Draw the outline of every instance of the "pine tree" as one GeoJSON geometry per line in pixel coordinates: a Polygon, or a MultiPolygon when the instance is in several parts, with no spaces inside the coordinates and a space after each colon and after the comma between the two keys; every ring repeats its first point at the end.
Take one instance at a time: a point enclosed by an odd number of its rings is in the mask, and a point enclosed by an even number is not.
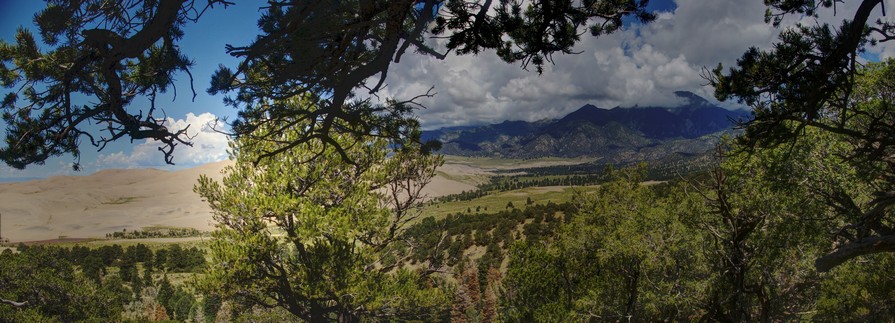
{"type": "Polygon", "coordinates": [[[498,268],[491,267],[488,271],[487,280],[487,286],[485,290],[483,290],[482,313],[482,322],[495,322],[497,319],[497,302],[500,297],[499,288],[501,284],[501,274],[498,268]]]}
{"type": "MultiPolygon", "coordinates": [[[[203,176],[195,189],[214,208],[217,224],[210,246],[212,261],[202,281],[203,289],[227,299],[238,296],[258,305],[282,307],[297,317],[309,321],[319,321],[334,317],[357,320],[377,314],[420,319],[436,315],[447,301],[441,290],[418,285],[419,273],[400,268],[397,262],[409,248],[399,237],[404,231],[404,224],[416,216],[415,208],[420,201],[420,188],[431,179],[442,158],[425,153],[414,138],[390,142],[378,136],[356,136],[349,133],[333,136],[338,145],[322,140],[312,140],[295,148],[285,143],[301,137],[304,128],[320,126],[305,120],[296,120],[296,125],[279,136],[283,141],[256,140],[252,137],[241,137],[231,144],[235,164],[227,168],[223,184],[203,176]],[[391,306],[394,297],[405,299],[399,307],[391,306]],[[266,153],[278,151],[278,158],[263,158],[266,153]]],[[[314,104],[310,97],[304,100],[295,99],[284,104],[301,105],[314,104]]],[[[419,138],[418,122],[409,122],[406,126],[419,138]]]]}
{"type": "Polygon", "coordinates": [[[474,262],[467,260],[459,273],[458,282],[458,286],[452,306],[451,317],[451,322],[476,322],[480,321],[482,317],[481,308],[481,298],[478,269],[474,262]]]}
{"type": "Polygon", "coordinates": [[[170,317],[174,315],[173,300],[175,291],[173,287],[165,274],[159,283],[158,288],[158,293],[156,299],[158,302],[164,309],[168,317],[170,317]]]}

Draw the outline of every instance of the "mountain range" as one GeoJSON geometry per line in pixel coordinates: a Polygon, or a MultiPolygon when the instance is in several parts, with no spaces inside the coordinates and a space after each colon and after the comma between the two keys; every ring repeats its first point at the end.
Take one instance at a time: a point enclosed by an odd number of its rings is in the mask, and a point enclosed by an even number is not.
{"type": "Polygon", "coordinates": [[[511,121],[481,126],[467,126],[443,128],[422,133],[424,140],[437,139],[443,143],[441,153],[449,155],[512,158],[563,157],[598,157],[604,161],[613,163],[663,159],[669,157],[700,154],[711,148],[722,134],[732,132],[737,121],[749,120],[751,114],[745,110],[728,110],[715,105],[692,92],[678,91],[676,95],[685,103],[676,107],[639,107],[603,109],[589,104],[559,119],[550,119],[533,122],[511,121]]]}

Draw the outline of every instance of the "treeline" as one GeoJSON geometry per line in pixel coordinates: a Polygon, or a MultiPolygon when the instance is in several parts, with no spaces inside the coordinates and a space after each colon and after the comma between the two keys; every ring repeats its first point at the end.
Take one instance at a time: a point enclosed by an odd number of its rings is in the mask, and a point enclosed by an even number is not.
{"type": "MultiPolygon", "coordinates": [[[[618,167],[611,164],[583,163],[575,165],[547,166],[512,170],[512,172],[523,172],[525,175],[496,175],[491,177],[488,183],[478,185],[476,189],[459,193],[442,196],[432,200],[429,204],[459,201],[470,201],[497,192],[503,192],[532,187],[557,186],[584,186],[597,185],[607,180],[606,173],[618,167]]],[[[646,178],[650,180],[671,180],[678,179],[684,175],[709,170],[712,164],[711,156],[707,153],[701,155],[689,156],[646,163],[646,178]]],[[[637,164],[627,164],[620,167],[633,167],[637,164]]]]}
{"type": "Polygon", "coordinates": [[[596,185],[605,180],[605,176],[600,173],[592,174],[561,175],[551,176],[540,176],[534,177],[525,175],[507,176],[500,175],[491,177],[490,183],[478,186],[480,190],[489,191],[497,191],[501,192],[531,187],[556,186],[575,186],[596,185]]]}
{"type": "Polygon", "coordinates": [[[192,237],[207,236],[207,232],[203,232],[193,228],[166,228],[144,228],[144,230],[137,230],[127,231],[127,229],[106,234],[106,239],[131,239],[154,238],[175,238],[192,237]]]}
{"type": "Polygon", "coordinates": [[[205,252],[195,247],[185,248],[175,244],[155,251],[142,244],[125,247],[116,244],[93,248],[77,245],[70,248],[40,245],[30,246],[19,244],[14,252],[7,248],[0,256],[0,278],[6,287],[0,291],[0,299],[7,300],[18,306],[0,306],[0,321],[150,321],[174,319],[182,321],[193,320],[197,317],[213,317],[220,305],[197,295],[183,286],[173,286],[168,277],[169,273],[197,273],[202,271],[205,265],[205,252]]]}
{"type": "MultiPolygon", "coordinates": [[[[621,163],[616,164],[591,162],[572,165],[562,165],[544,166],[498,171],[498,173],[516,173],[521,172],[527,175],[499,175],[495,177],[513,178],[524,177],[584,177],[583,185],[597,184],[601,181],[605,181],[606,170],[629,167],[634,167],[644,161],[621,163]]],[[[657,180],[665,180],[678,179],[683,175],[707,170],[714,166],[711,151],[707,150],[703,153],[697,154],[681,154],[663,159],[646,162],[646,172],[647,178],[657,180]]],[[[568,184],[555,184],[559,186],[568,184]]]]}
{"type": "MultiPolygon", "coordinates": [[[[126,271],[120,267],[133,267],[140,262],[145,268],[173,272],[199,272],[205,264],[205,252],[196,247],[184,248],[177,243],[154,251],[142,243],[125,247],[115,244],[92,248],[81,245],[76,245],[70,248],[61,247],[19,244],[15,249],[19,252],[27,252],[33,249],[48,248],[55,256],[69,261],[88,272],[106,272],[107,267],[119,267],[119,275],[126,271]]],[[[102,276],[95,276],[98,281],[102,276]]]]}
{"type": "Polygon", "coordinates": [[[484,190],[478,189],[474,189],[476,190],[463,191],[460,193],[451,194],[435,198],[430,201],[429,204],[432,205],[440,203],[459,201],[468,201],[485,196],[489,194],[489,192],[484,190]]]}
{"type": "Polygon", "coordinates": [[[562,165],[544,166],[498,171],[498,173],[516,173],[521,172],[531,176],[551,176],[574,175],[582,175],[599,174],[603,172],[607,166],[607,164],[591,162],[571,165],[562,165]]]}
{"type": "Polygon", "coordinates": [[[527,175],[518,175],[508,176],[502,175],[492,176],[489,183],[478,185],[477,189],[443,196],[433,199],[430,204],[458,201],[469,201],[475,199],[497,192],[503,192],[532,187],[557,186],[578,186],[595,185],[600,183],[606,179],[602,174],[588,174],[586,175],[574,175],[543,177],[534,177],[527,175]]]}

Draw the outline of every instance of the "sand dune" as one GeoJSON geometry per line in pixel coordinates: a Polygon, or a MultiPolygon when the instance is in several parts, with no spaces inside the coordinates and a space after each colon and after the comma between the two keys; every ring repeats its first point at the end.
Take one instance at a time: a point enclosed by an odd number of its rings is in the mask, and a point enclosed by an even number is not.
{"type": "MultiPolygon", "coordinates": [[[[173,172],[154,169],[104,170],[88,176],[58,176],[45,179],[25,182],[0,184],[0,236],[11,241],[27,241],[53,239],[62,236],[84,238],[103,237],[108,233],[125,229],[131,230],[154,225],[189,227],[207,231],[213,227],[211,210],[192,189],[201,173],[216,179],[222,178],[220,171],[231,161],[225,161],[173,172]]],[[[431,198],[473,189],[475,186],[439,175],[426,187],[425,192],[431,198]]],[[[451,172],[451,165],[446,167],[446,171],[451,172]]]]}

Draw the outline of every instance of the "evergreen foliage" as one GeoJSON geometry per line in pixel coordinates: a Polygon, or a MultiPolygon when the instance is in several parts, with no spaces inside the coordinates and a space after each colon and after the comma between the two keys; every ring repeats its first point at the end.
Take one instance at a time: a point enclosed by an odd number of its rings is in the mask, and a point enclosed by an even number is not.
{"type": "MultiPolygon", "coordinates": [[[[800,141],[809,139],[813,131],[820,131],[848,144],[840,158],[832,158],[833,164],[844,163],[859,173],[854,179],[873,188],[873,199],[865,202],[849,194],[826,190],[825,198],[836,211],[836,221],[844,221],[834,235],[838,247],[817,258],[816,266],[819,271],[827,271],[849,260],[866,254],[895,251],[895,231],[892,224],[892,207],[895,203],[895,145],[895,110],[893,104],[891,77],[895,72],[890,61],[864,67],[859,57],[869,44],[894,39],[895,23],[886,20],[870,21],[871,14],[880,7],[885,12],[883,0],[861,0],[851,19],[845,20],[837,27],[826,24],[804,25],[782,31],[775,46],[768,50],[749,49],[738,61],[736,66],[725,72],[720,64],[707,78],[715,88],[718,99],[734,98],[753,107],[754,119],[744,124],[745,134],[739,138],[741,150],[750,151],[796,144],[800,141]]],[[[817,17],[822,10],[836,10],[834,1],[794,0],[765,1],[770,6],[765,20],[778,25],[786,15],[804,15],[817,17]]],[[[803,214],[809,217],[818,214],[803,214]]]]}
{"type": "Polygon", "coordinates": [[[578,199],[577,211],[569,223],[561,227],[555,241],[533,241],[519,242],[510,249],[509,267],[504,285],[507,291],[504,300],[511,321],[559,321],[601,319],[686,319],[695,313],[698,306],[693,296],[700,285],[696,280],[699,275],[697,256],[691,251],[696,249],[699,236],[681,222],[679,212],[672,209],[671,199],[677,199],[681,196],[659,198],[650,188],[640,184],[645,169],[641,167],[612,172],[609,176],[614,179],[602,185],[596,194],[578,199]]]}
{"type": "Polygon", "coordinates": [[[116,320],[122,311],[121,302],[130,298],[128,293],[127,297],[122,298],[117,287],[113,285],[114,281],[101,284],[81,273],[75,267],[64,255],[64,249],[39,246],[25,248],[18,253],[0,254],[0,299],[4,300],[0,307],[0,321],[12,322],[33,321],[95,321],[116,320]],[[22,304],[15,306],[5,301],[22,304]]]}
{"type": "MultiPolygon", "coordinates": [[[[390,142],[377,136],[358,136],[348,133],[309,142],[299,147],[291,147],[290,142],[302,136],[302,128],[313,126],[296,119],[297,125],[278,135],[280,143],[243,136],[231,145],[236,164],[227,168],[223,183],[218,183],[203,176],[195,189],[215,210],[216,229],[211,244],[212,264],[202,282],[205,290],[228,299],[240,297],[250,305],[282,307],[297,317],[310,321],[339,320],[386,317],[423,318],[437,316],[446,302],[444,292],[436,287],[432,277],[396,266],[408,246],[401,238],[406,222],[416,217],[421,189],[432,177],[442,158],[426,154],[410,137],[406,142],[390,142]],[[281,150],[279,157],[258,160],[258,156],[269,150],[281,150]]],[[[418,135],[418,129],[410,128],[409,132],[418,135]]],[[[300,105],[307,103],[295,101],[288,104],[300,105]]]]}

